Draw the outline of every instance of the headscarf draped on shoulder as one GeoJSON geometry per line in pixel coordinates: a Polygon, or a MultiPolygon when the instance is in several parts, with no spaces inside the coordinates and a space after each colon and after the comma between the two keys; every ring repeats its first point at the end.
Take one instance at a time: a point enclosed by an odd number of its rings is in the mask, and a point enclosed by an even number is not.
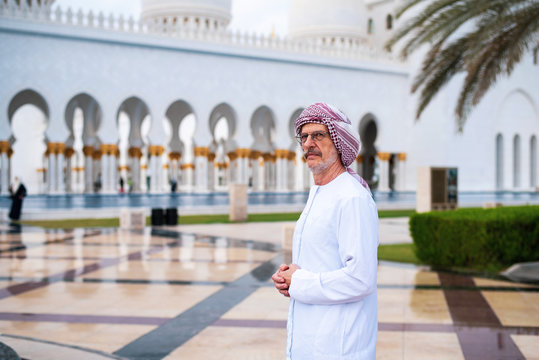
{"type": "Polygon", "coordinates": [[[324,103],[315,103],[306,108],[295,121],[295,129],[296,135],[300,135],[302,126],[307,123],[317,123],[327,126],[331,139],[340,155],[341,161],[347,171],[363,185],[370,192],[369,187],[365,180],[361,177],[349,167],[358,156],[361,146],[359,134],[353,128],[351,122],[345,114],[334,106],[324,103]]]}

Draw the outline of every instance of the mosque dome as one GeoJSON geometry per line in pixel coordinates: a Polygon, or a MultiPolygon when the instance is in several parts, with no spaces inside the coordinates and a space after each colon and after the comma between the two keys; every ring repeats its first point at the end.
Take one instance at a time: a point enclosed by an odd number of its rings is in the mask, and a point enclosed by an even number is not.
{"type": "Polygon", "coordinates": [[[289,32],[291,37],[299,39],[319,41],[324,44],[330,45],[345,44],[353,46],[366,42],[367,38],[367,8],[363,0],[291,0],[289,19],[289,32]]]}
{"type": "Polygon", "coordinates": [[[142,0],[142,12],[141,16],[142,20],[148,23],[161,24],[171,24],[189,27],[190,26],[212,30],[224,28],[228,25],[231,19],[231,0],[142,0]]]}

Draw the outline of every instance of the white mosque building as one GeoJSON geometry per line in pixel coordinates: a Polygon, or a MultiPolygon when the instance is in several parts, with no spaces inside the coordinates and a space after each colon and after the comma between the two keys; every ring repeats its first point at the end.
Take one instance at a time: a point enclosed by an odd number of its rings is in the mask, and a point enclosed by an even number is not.
{"type": "Polygon", "coordinates": [[[182,192],[224,191],[230,183],[248,184],[250,191],[304,191],[313,183],[293,134],[293,121],[308,104],[320,101],[332,103],[347,113],[362,139],[362,151],[353,167],[378,191],[415,191],[418,166],[457,167],[461,191],[536,191],[537,185],[539,118],[539,66],[528,53],[509,78],[502,78],[475,109],[460,134],[453,115],[461,79],[454,79],[435,99],[417,122],[414,117],[417,97],[410,94],[410,86],[421,61],[420,53],[406,62],[382,49],[397,25],[393,13],[400,0],[291,0],[288,36],[229,31],[232,0],[143,0],[140,20],[59,8],[50,0],[0,0],[0,194],[7,194],[9,183],[19,174],[31,193],[61,194],[68,193],[118,193],[120,178],[132,192],[167,193],[174,182],[182,192]]]}

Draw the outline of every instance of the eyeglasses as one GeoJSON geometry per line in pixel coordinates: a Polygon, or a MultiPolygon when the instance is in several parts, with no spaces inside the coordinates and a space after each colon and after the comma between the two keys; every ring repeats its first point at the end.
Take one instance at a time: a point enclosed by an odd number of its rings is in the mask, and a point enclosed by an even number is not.
{"type": "Polygon", "coordinates": [[[303,133],[299,135],[296,136],[297,141],[302,145],[306,142],[309,136],[311,136],[312,141],[318,142],[322,141],[325,137],[329,133],[325,131],[314,131],[316,132],[308,133],[303,133]]]}

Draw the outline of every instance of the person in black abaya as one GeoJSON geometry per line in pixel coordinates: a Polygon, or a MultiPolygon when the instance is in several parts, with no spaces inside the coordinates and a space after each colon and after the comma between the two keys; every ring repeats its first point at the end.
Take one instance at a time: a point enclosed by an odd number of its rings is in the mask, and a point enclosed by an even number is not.
{"type": "Polygon", "coordinates": [[[9,216],[12,220],[16,220],[20,219],[21,212],[22,208],[22,204],[23,200],[27,193],[25,186],[20,181],[18,177],[15,177],[14,184],[9,188],[12,200],[11,210],[10,211],[9,216]]]}

